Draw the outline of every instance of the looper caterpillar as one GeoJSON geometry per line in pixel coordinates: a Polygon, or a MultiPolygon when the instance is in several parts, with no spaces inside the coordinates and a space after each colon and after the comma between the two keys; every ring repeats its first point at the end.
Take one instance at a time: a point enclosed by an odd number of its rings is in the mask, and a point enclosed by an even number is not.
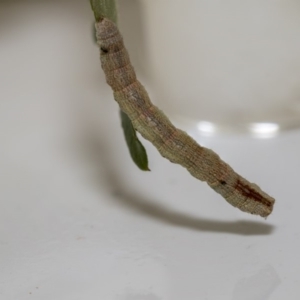
{"type": "Polygon", "coordinates": [[[137,80],[135,72],[130,62],[128,53],[124,46],[123,39],[116,25],[110,20],[104,18],[95,24],[97,40],[101,52],[100,57],[102,67],[106,76],[106,81],[111,87],[114,93],[114,97],[123,111],[127,114],[136,130],[146,139],[153,143],[162,156],[174,163],[179,164],[187,169],[192,176],[202,181],[206,181],[208,185],[221,195],[232,205],[245,212],[262,216],[267,217],[272,211],[275,200],[263,191],[256,185],[248,181],[236,173],[229,165],[222,161],[218,155],[211,150],[199,145],[189,136],[181,130],[176,128],[165,115],[165,114],[152,104],[146,91],[142,84],[137,80]]]}

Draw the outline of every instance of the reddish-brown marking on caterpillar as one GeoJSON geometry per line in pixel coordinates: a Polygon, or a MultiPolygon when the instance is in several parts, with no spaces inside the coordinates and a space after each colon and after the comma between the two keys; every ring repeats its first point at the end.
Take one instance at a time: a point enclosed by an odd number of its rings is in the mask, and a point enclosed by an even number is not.
{"type": "Polygon", "coordinates": [[[247,185],[243,185],[238,179],[236,186],[235,184],[235,189],[239,190],[245,197],[253,199],[253,201],[256,201],[261,203],[269,207],[272,207],[272,202],[264,198],[261,194],[257,193],[254,189],[247,185]]]}
{"type": "Polygon", "coordinates": [[[135,72],[130,62],[128,53],[124,46],[122,37],[116,25],[109,20],[105,18],[95,24],[98,44],[100,48],[100,57],[102,67],[106,76],[107,83],[111,86],[114,93],[114,97],[123,111],[127,114],[136,130],[146,139],[153,143],[162,156],[174,163],[180,164],[188,170],[192,176],[202,181],[206,181],[208,185],[221,195],[232,205],[245,212],[262,216],[267,217],[272,211],[275,200],[263,191],[256,185],[249,182],[238,174],[213,151],[199,145],[189,136],[184,132],[174,126],[161,110],[152,104],[146,91],[142,84],[137,80],[135,72]]]}

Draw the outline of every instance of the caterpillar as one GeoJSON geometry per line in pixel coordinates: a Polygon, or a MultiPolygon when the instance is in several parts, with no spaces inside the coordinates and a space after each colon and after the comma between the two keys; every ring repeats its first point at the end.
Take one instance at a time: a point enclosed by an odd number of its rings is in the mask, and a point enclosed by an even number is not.
{"type": "Polygon", "coordinates": [[[247,180],[238,174],[214,152],[207,148],[201,146],[185,132],[175,127],[164,113],[151,103],[150,99],[147,92],[141,83],[137,79],[134,69],[130,62],[129,55],[124,45],[123,39],[116,25],[106,17],[95,23],[97,42],[100,49],[100,55],[101,65],[106,77],[107,84],[111,86],[114,96],[122,111],[126,113],[131,120],[134,127],[143,137],[151,142],[157,149],[161,155],[173,163],[179,164],[188,170],[191,175],[200,180],[205,182],[213,189],[227,200],[227,202],[236,207],[242,211],[263,217],[267,217],[272,211],[275,200],[270,196],[261,190],[256,184],[248,182],[247,180]]]}

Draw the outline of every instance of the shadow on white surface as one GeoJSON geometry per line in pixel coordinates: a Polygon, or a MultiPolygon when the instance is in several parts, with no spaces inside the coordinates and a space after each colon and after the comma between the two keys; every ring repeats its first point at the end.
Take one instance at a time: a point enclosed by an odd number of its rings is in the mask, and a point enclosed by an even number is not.
{"type": "MultiPolygon", "coordinates": [[[[101,143],[98,135],[93,136],[93,132],[86,132],[83,136],[82,144],[78,147],[83,149],[82,154],[86,160],[88,160],[91,165],[102,165],[101,172],[105,172],[106,182],[105,186],[113,192],[115,196],[114,199],[120,205],[126,208],[144,215],[145,216],[170,225],[188,228],[193,230],[222,233],[228,233],[240,235],[269,235],[274,231],[275,227],[272,225],[257,221],[221,221],[208,219],[199,217],[195,217],[182,213],[173,211],[173,210],[165,206],[156,203],[144,195],[140,195],[134,192],[128,192],[128,188],[123,183],[112,161],[109,152],[104,143],[101,143]]],[[[103,184],[98,186],[103,190],[103,184]]]]}

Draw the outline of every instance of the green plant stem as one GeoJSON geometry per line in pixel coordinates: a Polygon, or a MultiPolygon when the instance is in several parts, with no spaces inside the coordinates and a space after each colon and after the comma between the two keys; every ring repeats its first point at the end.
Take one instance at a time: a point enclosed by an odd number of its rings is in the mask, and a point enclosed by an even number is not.
{"type": "Polygon", "coordinates": [[[95,20],[98,22],[100,19],[104,17],[109,19],[115,23],[117,23],[117,13],[116,4],[115,0],[90,0],[91,6],[95,16],[95,20]]]}
{"type": "MultiPolygon", "coordinates": [[[[121,110],[120,114],[122,126],[126,142],[131,156],[134,162],[141,170],[146,171],[150,171],[148,164],[148,159],[146,151],[144,147],[137,137],[136,132],[129,117],[121,110]]],[[[95,19],[98,23],[103,17],[107,18],[111,20],[115,23],[117,23],[117,13],[116,4],[115,0],[90,0],[91,6],[95,16],[95,19]]]]}

